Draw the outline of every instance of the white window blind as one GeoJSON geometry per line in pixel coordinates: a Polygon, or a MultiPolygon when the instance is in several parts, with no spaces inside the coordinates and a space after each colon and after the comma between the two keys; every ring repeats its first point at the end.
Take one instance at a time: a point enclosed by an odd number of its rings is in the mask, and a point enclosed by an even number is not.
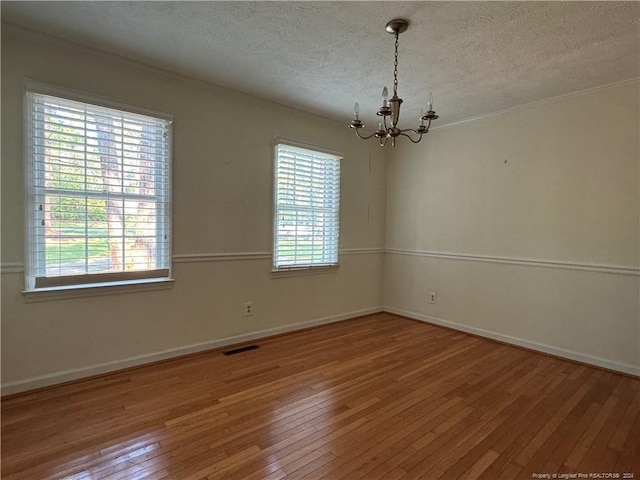
{"type": "Polygon", "coordinates": [[[42,288],[169,277],[171,261],[170,181],[171,169],[171,121],[40,93],[28,91],[26,98],[27,214],[28,234],[26,280],[26,290],[42,288]]]}
{"type": "Polygon", "coordinates": [[[281,143],[276,146],[275,189],[274,270],[334,265],[338,264],[339,212],[340,190],[340,156],[281,143]]]}

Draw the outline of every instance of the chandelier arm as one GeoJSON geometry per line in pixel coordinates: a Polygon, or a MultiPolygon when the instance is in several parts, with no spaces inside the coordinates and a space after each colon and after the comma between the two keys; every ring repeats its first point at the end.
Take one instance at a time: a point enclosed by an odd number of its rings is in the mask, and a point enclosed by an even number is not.
{"type": "Polygon", "coordinates": [[[421,141],[422,137],[423,134],[421,134],[412,129],[406,129],[401,132],[400,135],[402,135],[408,138],[413,143],[418,143],[421,141]],[[415,140],[409,135],[402,132],[406,132],[407,131],[411,131],[419,135],[418,139],[416,140],[415,140]]]}
{"type": "Polygon", "coordinates": [[[418,131],[414,129],[406,129],[400,130],[400,133],[406,132],[410,132],[408,131],[418,134],[423,135],[428,133],[431,125],[431,119],[429,119],[425,129],[421,132],[418,131]]]}
{"type": "Polygon", "coordinates": [[[358,129],[356,129],[355,132],[357,136],[361,139],[366,140],[372,138],[375,134],[375,132],[368,136],[361,136],[358,131],[358,129]]]}
{"type": "Polygon", "coordinates": [[[420,131],[413,129],[409,128],[400,130],[399,133],[410,132],[417,133],[415,134],[423,135],[429,132],[430,124],[430,120],[429,122],[424,130],[420,131]]]}
{"type": "Polygon", "coordinates": [[[386,144],[389,137],[384,137],[384,142],[383,140],[379,138],[379,143],[381,147],[384,147],[386,144]]]}

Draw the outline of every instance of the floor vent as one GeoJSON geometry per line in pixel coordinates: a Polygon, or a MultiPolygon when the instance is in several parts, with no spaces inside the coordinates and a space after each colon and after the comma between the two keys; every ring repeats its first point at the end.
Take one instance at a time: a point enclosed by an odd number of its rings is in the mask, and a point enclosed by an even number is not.
{"type": "Polygon", "coordinates": [[[247,346],[234,349],[225,351],[223,351],[224,356],[225,355],[231,355],[240,353],[251,350],[252,350],[260,348],[256,345],[249,345],[251,346],[247,346]]]}

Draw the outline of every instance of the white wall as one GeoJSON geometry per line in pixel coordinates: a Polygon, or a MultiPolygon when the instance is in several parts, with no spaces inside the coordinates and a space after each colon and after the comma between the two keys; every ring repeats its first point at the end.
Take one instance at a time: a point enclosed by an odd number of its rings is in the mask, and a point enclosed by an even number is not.
{"type": "Polygon", "coordinates": [[[383,151],[372,143],[358,141],[345,125],[234,92],[155,70],[135,63],[3,25],[2,32],[2,379],[4,394],[220,344],[220,340],[261,331],[280,332],[302,322],[327,321],[376,310],[381,304],[385,201],[385,163],[383,151]],[[23,286],[24,237],[22,115],[23,81],[28,78],[174,114],[173,246],[175,287],[170,290],[102,296],[27,304],[21,293],[23,286]],[[270,274],[273,138],[285,137],[343,152],[341,196],[341,265],[337,273],[273,279],[270,274]],[[258,257],[225,257],[212,262],[208,254],[231,254],[258,253],[258,257]],[[253,300],[255,315],[244,318],[242,303],[253,300]]]}
{"type": "Polygon", "coordinates": [[[383,304],[388,310],[628,372],[640,374],[639,223],[639,104],[637,83],[547,102],[458,126],[432,131],[419,146],[400,141],[397,149],[383,151],[373,142],[357,141],[346,126],[248,96],[148,68],[135,63],[3,26],[2,35],[2,380],[4,394],[263,334],[287,330],[303,322],[322,322],[374,311],[383,304]],[[174,289],[26,304],[22,294],[24,243],[22,120],[22,89],[24,77],[174,113],[174,289]],[[278,135],[342,151],[341,268],[336,274],[270,279],[272,142],[278,135]],[[242,302],[254,301],[255,316],[242,317],[242,302]],[[427,304],[427,292],[438,291],[438,303],[427,304]]]}
{"type": "Polygon", "coordinates": [[[627,372],[640,374],[639,227],[639,185],[640,137],[638,82],[545,102],[456,126],[433,131],[420,145],[401,144],[387,159],[387,209],[384,302],[385,309],[627,372]],[[430,290],[439,293],[436,305],[426,301],[430,290]]]}

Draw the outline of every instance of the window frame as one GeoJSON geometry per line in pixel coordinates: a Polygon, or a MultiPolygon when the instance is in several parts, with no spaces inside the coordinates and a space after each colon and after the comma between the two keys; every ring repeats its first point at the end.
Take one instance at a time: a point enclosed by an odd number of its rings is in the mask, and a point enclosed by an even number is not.
{"type": "Polygon", "coordinates": [[[339,246],[340,238],[340,208],[342,173],[342,161],[344,156],[341,152],[316,145],[280,137],[273,140],[273,192],[272,211],[272,245],[271,252],[272,256],[271,267],[271,274],[272,278],[277,278],[285,276],[293,276],[319,274],[337,272],[340,266],[340,250],[339,246]],[[335,158],[338,162],[338,204],[337,211],[335,212],[338,231],[336,235],[336,262],[328,264],[294,265],[284,266],[277,266],[278,214],[278,185],[279,145],[305,150],[335,158]]]}
{"type": "MultiPolygon", "coordinates": [[[[22,293],[26,295],[28,301],[54,300],[58,298],[68,298],[171,288],[174,281],[172,274],[172,195],[173,139],[173,114],[110,99],[80,91],[47,84],[27,78],[23,86],[23,129],[25,181],[24,201],[25,211],[25,289],[22,293]],[[164,189],[162,212],[157,216],[156,235],[157,240],[161,231],[168,236],[167,246],[155,250],[168,267],[158,270],[138,270],[136,275],[126,271],[114,273],[78,274],[79,279],[89,275],[84,282],[63,281],[57,282],[55,278],[70,279],[71,275],[63,277],[39,277],[54,279],[41,286],[37,286],[38,263],[46,262],[44,253],[36,256],[34,249],[35,236],[40,228],[34,223],[36,219],[35,210],[38,203],[44,204],[45,190],[43,178],[35,169],[37,152],[34,151],[32,120],[32,102],[29,98],[29,94],[46,95],[95,106],[117,110],[127,113],[151,117],[168,122],[166,141],[167,163],[161,167],[168,177],[164,189]],[[153,275],[153,271],[160,272],[167,275],[153,275]]],[[[132,195],[123,192],[120,196],[124,199],[132,195]]],[[[158,183],[158,176],[154,172],[154,182],[158,183]]]]}

